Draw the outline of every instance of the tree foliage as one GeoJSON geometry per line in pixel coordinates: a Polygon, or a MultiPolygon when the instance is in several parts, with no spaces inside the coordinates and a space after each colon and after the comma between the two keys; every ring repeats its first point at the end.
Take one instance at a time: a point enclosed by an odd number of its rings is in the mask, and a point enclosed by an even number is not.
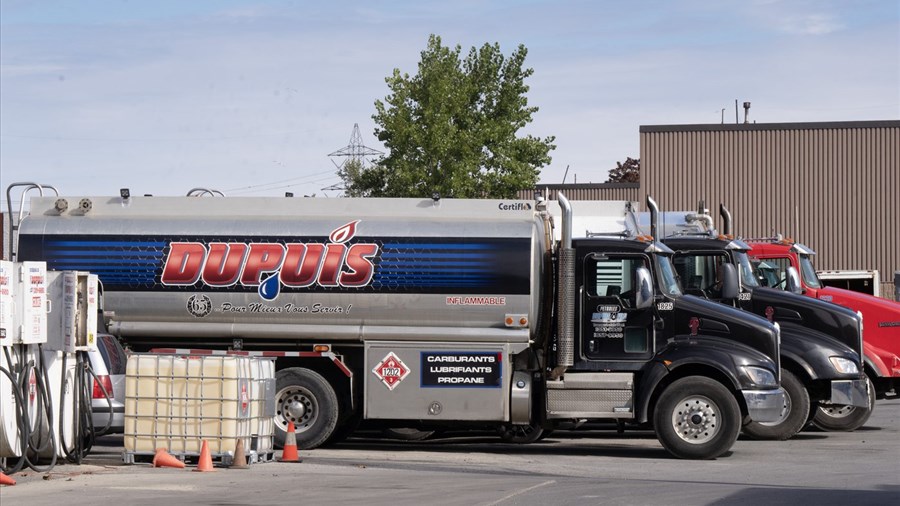
{"type": "Polygon", "coordinates": [[[635,159],[628,157],[624,163],[620,162],[617,162],[617,167],[609,171],[607,183],[639,183],[640,179],[640,159],[635,159]]]}
{"type": "Polygon", "coordinates": [[[517,137],[518,131],[530,122],[538,107],[529,107],[526,95],[529,88],[524,82],[534,71],[523,66],[527,51],[521,44],[508,58],[501,53],[499,44],[486,44],[476,50],[474,46],[463,60],[460,46],[451,49],[442,45],[440,37],[431,35],[418,65],[418,73],[412,77],[396,68],[386,81],[390,92],[385,99],[375,101],[376,136],[390,151],[372,166],[352,174],[348,171],[342,174],[348,193],[356,196],[430,197],[436,192],[444,197],[473,198],[511,198],[521,189],[534,187],[541,167],[550,163],[554,137],[538,138],[529,135],[517,137]]]}

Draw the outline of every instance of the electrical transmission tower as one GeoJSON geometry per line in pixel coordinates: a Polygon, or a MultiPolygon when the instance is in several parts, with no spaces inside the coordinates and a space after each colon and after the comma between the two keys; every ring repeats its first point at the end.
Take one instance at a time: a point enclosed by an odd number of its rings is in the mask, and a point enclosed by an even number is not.
{"type": "MultiPolygon", "coordinates": [[[[332,162],[339,171],[349,162],[354,164],[360,170],[365,169],[369,163],[368,157],[383,155],[383,152],[366,146],[363,143],[359,129],[358,124],[354,124],[349,144],[345,147],[331,153],[327,156],[332,157],[332,162]],[[336,162],[334,157],[342,157],[340,163],[336,162]]],[[[322,189],[322,191],[345,191],[343,181],[322,189]]]]}

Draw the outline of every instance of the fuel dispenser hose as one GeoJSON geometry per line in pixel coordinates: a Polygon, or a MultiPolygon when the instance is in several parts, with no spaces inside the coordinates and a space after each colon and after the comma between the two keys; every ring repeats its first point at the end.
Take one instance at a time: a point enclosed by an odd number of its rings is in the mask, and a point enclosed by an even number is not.
{"type": "MultiPolygon", "coordinates": [[[[27,428],[29,424],[28,414],[24,400],[18,388],[18,381],[10,370],[0,367],[0,371],[8,378],[12,386],[12,391],[15,398],[17,426],[27,428]]],[[[18,458],[17,463],[11,467],[2,467],[3,473],[9,475],[13,474],[21,470],[25,464],[25,456],[23,455],[18,458]]],[[[21,448],[26,448],[29,435],[26,430],[20,430],[21,448]]],[[[4,347],[4,352],[7,359],[7,364],[13,365],[12,363],[8,348],[4,347]]]]}
{"type": "MultiPolygon", "coordinates": [[[[40,406],[36,416],[46,416],[47,427],[51,428],[57,423],[53,415],[52,394],[48,387],[50,382],[47,368],[43,358],[43,351],[39,345],[39,361],[38,365],[20,360],[19,372],[0,367],[0,372],[7,377],[11,384],[15,402],[15,415],[19,434],[20,446],[24,450],[13,466],[0,466],[5,474],[12,475],[27,467],[37,472],[48,472],[54,468],[58,460],[60,447],[68,462],[79,464],[90,451],[97,435],[102,435],[112,424],[112,409],[106,426],[98,432],[94,431],[91,402],[92,395],[91,386],[96,377],[84,352],[80,352],[76,355],[75,384],[71,395],[77,395],[74,415],[77,419],[73,432],[74,447],[70,451],[65,430],[65,416],[60,416],[58,422],[59,441],[54,430],[49,430],[49,439],[33,441],[34,431],[31,430],[31,417],[24,397],[32,370],[36,371],[35,387],[39,396],[40,406]],[[52,455],[47,466],[38,466],[38,455],[52,447],[52,455]]],[[[60,406],[65,405],[67,376],[63,372],[60,387],[60,406]]],[[[97,383],[112,408],[112,402],[110,394],[101,382],[97,383]]],[[[8,364],[13,364],[8,346],[3,348],[8,364]]],[[[62,369],[65,372],[69,354],[63,354],[62,369]]]]}

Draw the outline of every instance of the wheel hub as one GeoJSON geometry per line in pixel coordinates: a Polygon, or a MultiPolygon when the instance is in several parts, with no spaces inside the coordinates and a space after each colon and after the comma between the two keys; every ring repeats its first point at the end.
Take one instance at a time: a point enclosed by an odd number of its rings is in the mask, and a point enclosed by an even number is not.
{"type": "Polygon", "coordinates": [[[673,412],[672,417],[672,424],[675,431],[682,440],[694,444],[700,444],[708,441],[719,431],[719,408],[711,399],[701,396],[692,396],[681,401],[673,412]]]}
{"type": "Polygon", "coordinates": [[[289,419],[296,420],[302,419],[305,415],[307,410],[305,405],[301,402],[297,400],[291,400],[285,404],[284,409],[285,417],[289,419]]]}
{"type": "Polygon", "coordinates": [[[784,403],[781,411],[779,415],[778,419],[772,422],[760,422],[759,421],[760,425],[767,426],[771,427],[776,426],[784,422],[788,417],[791,411],[792,407],[792,401],[789,393],[785,389],[784,403]]]}
{"type": "Polygon", "coordinates": [[[276,420],[283,430],[287,430],[288,423],[293,422],[296,433],[303,432],[313,425],[319,415],[315,398],[309,391],[304,388],[296,386],[291,386],[280,391],[276,396],[277,413],[276,420]]]}
{"type": "Polygon", "coordinates": [[[829,417],[836,418],[843,418],[848,416],[854,412],[856,406],[843,405],[839,406],[822,406],[820,409],[826,413],[829,417]]]}

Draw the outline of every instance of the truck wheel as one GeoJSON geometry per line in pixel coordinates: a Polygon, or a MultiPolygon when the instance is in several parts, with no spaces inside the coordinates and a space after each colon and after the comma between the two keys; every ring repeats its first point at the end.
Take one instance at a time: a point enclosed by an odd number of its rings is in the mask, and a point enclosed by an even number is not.
{"type": "Polygon", "coordinates": [[[705,377],[693,376],[677,380],[665,389],[660,396],[653,414],[654,425],[658,439],[665,449],[678,458],[695,459],[712,459],[722,455],[729,450],[737,439],[741,426],[741,413],[737,401],[730,391],[719,382],[705,377]]]}
{"type": "Polygon", "coordinates": [[[773,422],[759,422],[751,421],[743,426],[743,432],[754,439],[763,440],[787,440],[800,431],[806,424],[810,415],[810,399],[803,383],[793,374],[785,369],[781,369],[781,385],[785,392],[784,406],[779,419],[773,422]]]}
{"type": "Polygon", "coordinates": [[[298,448],[309,449],[318,447],[330,437],[336,426],[338,418],[338,401],[334,390],[324,378],[314,371],[304,368],[289,368],[276,372],[276,388],[275,443],[278,448],[284,447],[288,422],[294,423],[296,437],[298,448]]]}
{"type": "Polygon", "coordinates": [[[505,442],[519,444],[528,444],[540,440],[544,433],[543,427],[533,424],[525,425],[504,425],[499,430],[501,439],[505,442]]]}
{"type": "Polygon", "coordinates": [[[852,431],[864,425],[872,414],[875,406],[875,391],[873,383],[867,377],[868,389],[868,408],[852,406],[839,406],[833,405],[823,406],[819,406],[815,413],[813,420],[813,424],[820,429],[827,431],[852,431]]]}

